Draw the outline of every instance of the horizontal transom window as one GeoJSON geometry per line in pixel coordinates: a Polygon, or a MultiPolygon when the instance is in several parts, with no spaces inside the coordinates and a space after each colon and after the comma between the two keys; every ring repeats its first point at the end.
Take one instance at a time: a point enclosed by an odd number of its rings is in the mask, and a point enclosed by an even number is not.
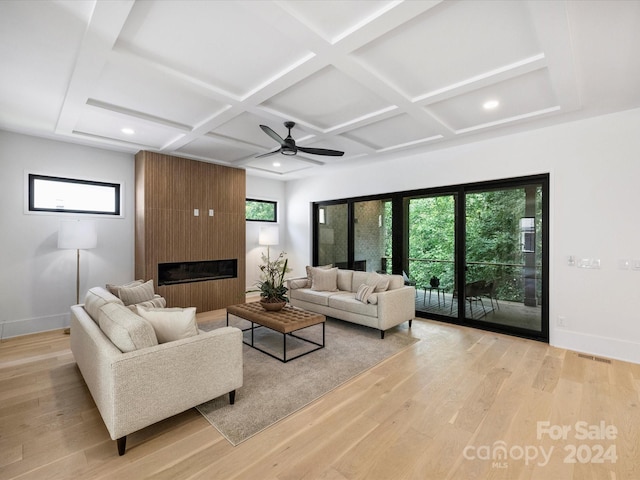
{"type": "Polygon", "coordinates": [[[29,192],[29,211],[40,212],[62,212],[84,214],[113,215],[120,215],[120,184],[68,178],[29,174],[28,184],[29,192]]]}

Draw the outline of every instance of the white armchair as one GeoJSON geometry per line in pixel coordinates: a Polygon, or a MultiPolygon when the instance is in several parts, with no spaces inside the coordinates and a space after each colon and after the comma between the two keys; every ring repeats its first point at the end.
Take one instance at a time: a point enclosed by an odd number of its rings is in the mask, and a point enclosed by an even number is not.
{"type": "Polygon", "coordinates": [[[81,373],[89,389],[112,439],[117,441],[119,454],[123,456],[126,446],[126,435],[229,392],[230,404],[234,403],[236,389],[242,386],[243,378],[242,335],[240,329],[229,327],[222,328],[209,332],[201,332],[197,335],[124,353],[113,344],[82,305],[71,306],[71,348],[81,373]]]}

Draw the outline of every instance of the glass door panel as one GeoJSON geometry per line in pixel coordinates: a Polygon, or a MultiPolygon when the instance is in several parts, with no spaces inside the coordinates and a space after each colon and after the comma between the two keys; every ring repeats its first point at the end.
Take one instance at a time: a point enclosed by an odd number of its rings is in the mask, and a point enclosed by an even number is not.
{"type": "Polygon", "coordinates": [[[383,273],[391,273],[391,202],[387,200],[373,200],[369,201],[354,202],[354,217],[353,221],[354,233],[354,255],[353,270],[372,271],[383,273]]]}
{"type": "Polygon", "coordinates": [[[318,223],[317,227],[318,237],[318,261],[317,265],[325,265],[332,264],[336,266],[346,265],[348,261],[348,206],[345,202],[344,204],[324,205],[318,207],[318,223]]]}
{"type": "Polygon", "coordinates": [[[457,317],[458,312],[452,301],[456,283],[455,240],[456,217],[456,194],[429,196],[408,199],[408,275],[411,282],[416,282],[416,311],[431,315],[457,317]]]}
{"type": "Polygon", "coordinates": [[[472,323],[477,322],[540,334],[543,330],[542,313],[543,298],[542,279],[543,240],[542,229],[543,221],[542,186],[534,184],[465,194],[466,226],[465,248],[466,262],[464,296],[464,318],[472,323]]]}

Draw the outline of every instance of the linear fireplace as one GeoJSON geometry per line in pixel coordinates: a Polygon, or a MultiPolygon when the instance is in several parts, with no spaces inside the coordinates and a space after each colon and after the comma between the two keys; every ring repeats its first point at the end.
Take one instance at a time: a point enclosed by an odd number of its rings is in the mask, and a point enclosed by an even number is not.
{"type": "Polygon", "coordinates": [[[237,278],[237,259],[227,259],[225,260],[197,261],[191,262],[184,262],[164,263],[158,264],[158,286],[170,285],[193,282],[237,278]]]}

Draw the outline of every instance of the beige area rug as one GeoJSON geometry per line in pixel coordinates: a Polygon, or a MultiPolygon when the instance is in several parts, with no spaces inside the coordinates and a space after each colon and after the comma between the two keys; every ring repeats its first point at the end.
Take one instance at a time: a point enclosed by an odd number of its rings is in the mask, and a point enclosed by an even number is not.
{"type": "MultiPolygon", "coordinates": [[[[407,322],[387,332],[384,340],[380,340],[380,331],[328,318],[326,324],[326,339],[325,348],[284,363],[243,344],[244,362],[243,387],[237,391],[235,405],[229,405],[228,394],[198,406],[199,412],[234,446],[300,409],[354,377],[419,341],[412,337],[407,322]]],[[[260,327],[254,332],[256,344],[282,357],[282,335],[260,327]]],[[[287,337],[287,358],[316,346],[287,337]]],[[[301,336],[321,343],[322,330],[320,326],[313,326],[295,333],[301,336]]],[[[199,326],[204,330],[211,330],[225,325],[224,320],[199,326]]],[[[230,325],[244,328],[251,325],[247,322],[232,316],[230,325]]],[[[244,332],[245,340],[250,341],[250,332],[244,332]]]]}

